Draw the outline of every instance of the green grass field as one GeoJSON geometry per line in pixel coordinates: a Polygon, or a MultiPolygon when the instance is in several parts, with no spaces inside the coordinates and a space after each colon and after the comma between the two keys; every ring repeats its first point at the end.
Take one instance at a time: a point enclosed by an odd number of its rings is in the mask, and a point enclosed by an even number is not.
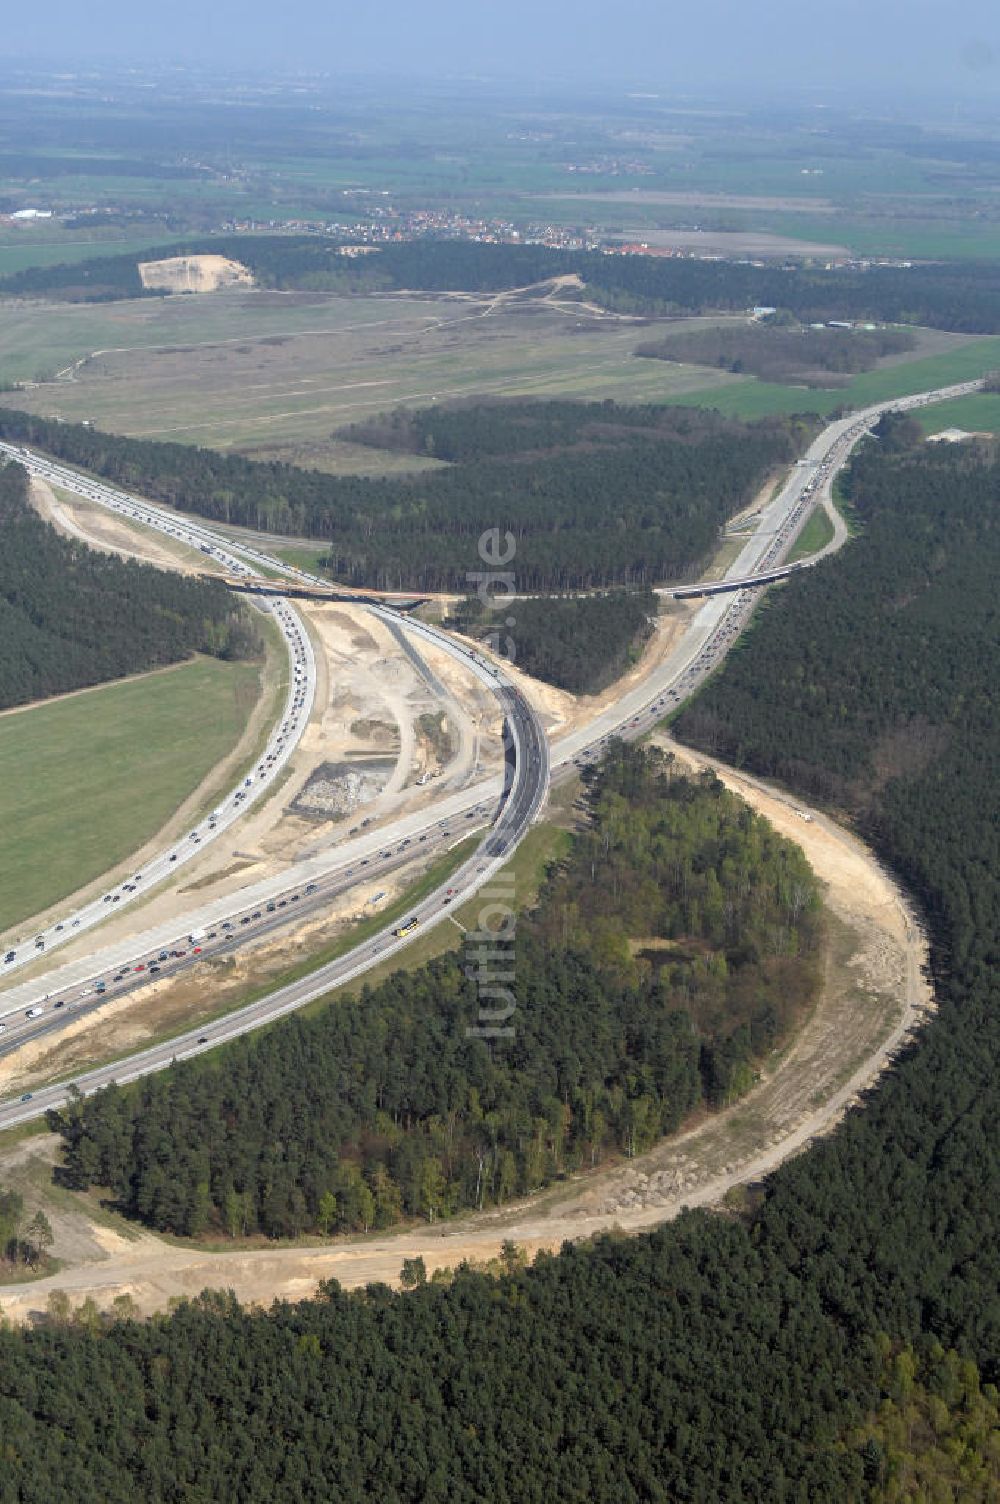
{"type": "Polygon", "coordinates": [[[328,547],[305,547],[292,545],[270,548],[273,555],[292,567],[312,573],[323,573],[323,561],[328,555],[328,547]]]}
{"type": "Polygon", "coordinates": [[[826,546],[832,539],[834,535],[833,525],[825,511],[817,508],[812,514],[803,528],[788,558],[789,564],[810,556],[826,546]]]}
{"type": "Polygon", "coordinates": [[[61,238],[54,235],[44,240],[38,238],[38,230],[0,238],[0,278],[28,268],[61,264],[71,264],[98,257],[123,255],[144,250],[150,245],[163,246],[178,238],[164,230],[157,234],[153,232],[139,237],[103,238],[84,238],[79,231],[68,232],[61,238]]]}
{"type": "Polygon", "coordinates": [[[716,408],[725,413],[748,419],[782,413],[813,412],[826,416],[841,407],[855,408],[932,388],[976,378],[1000,366],[1000,337],[992,336],[970,342],[946,353],[882,367],[855,377],[845,387],[830,391],[772,384],[749,378],[719,389],[688,393],[667,400],[716,408]]]}
{"type": "Polygon", "coordinates": [[[931,405],[921,410],[917,415],[926,435],[934,434],[951,427],[964,429],[970,432],[1000,433],[1000,394],[982,393],[931,405]]]}
{"type": "Polygon", "coordinates": [[[227,756],[238,742],[260,693],[260,675],[257,666],[199,658],[180,667],[113,684],[0,717],[0,930],[7,931],[108,870],[154,835],[218,762],[227,756]]]}

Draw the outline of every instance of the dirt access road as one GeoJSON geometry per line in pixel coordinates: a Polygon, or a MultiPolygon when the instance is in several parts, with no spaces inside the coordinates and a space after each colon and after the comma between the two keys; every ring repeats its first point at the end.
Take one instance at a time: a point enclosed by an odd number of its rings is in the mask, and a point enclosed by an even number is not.
{"type": "Polygon", "coordinates": [[[29,1284],[0,1288],[0,1305],[7,1316],[21,1321],[44,1309],[49,1292],[63,1289],[75,1303],[92,1296],[101,1307],[128,1293],[143,1314],[164,1309],[171,1297],[197,1294],[204,1287],[230,1287],[244,1303],[303,1298],[313,1293],[320,1279],[335,1278],[349,1288],[374,1280],[396,1282],[404,1258],[421,1255],[430,1269],[494,1257],[504,1239],[512,1239],[533,1253],[605,1230],[639,1231],[669,1219],[685,1207],[717,1204],[729,1189],[764,1175],[833,1126],[861,1090],[873,1081],[933,1004],[922,971],[926,948],[907,901],[865,846],[832,822],[775,789],[659,739],[691,767],[713,766],[726,783],[803,849],[825,890],[831,938],[824,988],[815,1009],[790,1047],[770,1062],[755,1090],[724,1113],[705,1119],[643,1156],[596,1171],[502,1210],[469,1215],[440,1226],[323,1244],[215,1252],[177,1246],[110,1220],[89,1218],[84,1199],[49,1191],[45,1184],[56,1141],[49,1137],[29,1140],[17,1150],[27,1204],[44,1204],[56,1233],[55,1253],[67,1264],[57,1275],[29,1284]]]}

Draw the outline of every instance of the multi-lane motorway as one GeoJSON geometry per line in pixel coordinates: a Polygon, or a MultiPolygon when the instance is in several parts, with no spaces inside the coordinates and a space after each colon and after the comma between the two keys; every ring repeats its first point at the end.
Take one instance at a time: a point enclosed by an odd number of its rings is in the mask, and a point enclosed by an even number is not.
{"type": "MultiPolygon", "coordinates": [[[[639,736],[690,693],[721,660],[746,623],[757,592],[753,581],[778,569],[811,510],[820,503],[836,518],[836,532],[824,555],[841,544],[846,533],[829,496],[832,478],[857,441],[887,409],[908,409],[978,389],[972,382],[883,403],[829,425],[810,447],[778,495],[758,514],[755,529],[727,573],[729,592],[708,597],[691,620],[679,644],[646,679],[582,729],[559,740],[551,750],[533,708],[508,675],[486,658],[423,623],[407,620],[404,630],[432,641],[463,661],[496,695],[504,712],[509,770],[503,789],[499,779],[486,780],[437,805],[429,815],[407,817],[389,829],[342,846],[311,879],[303,870],[293,892],[234,895],[230,914],[195,914],[178,943],[178,933],[140,936],[113,962],[123,988],[145,980],[151,964],[166,967],[192,964],[211,946],[229,948],[244,934],[254,934],[354,886],[403,861],[415,838],[429,850],[454,842],[463,832],[459,822],[497,812],[484,840],[447,882],[414,907],[401,934],[386,930],[305,978],[231,1014],[222,1021],[77,1078],[78,1088],[88,1092],[111,1080],[126,1081],[213,1046],[303,1005],[395,953],[430,925],[444,920],[498,871],[543,806],[550,773],[559,777],[595,758],[613,735],[639,736]],[[216,933],[201,935],[203,921],[216,933]]],[[[109,956],[99,956],[89,975],[43,984],[17,988],[17,1044],[23,1043],[29,1029],[56,1033],[70,1007],[98,1007],[97,982],[108,983],[109,956]],[[27,1020],[29,1007],[50,1009],[27,1020]],[[57,1026],[55,1003],[63,1003],[57,1026]]],[[[183,538],[197,537],[197,547],[238,551],[255,566],[308,581],[312,578],[257,550],[220,541],[211,530],[112,491],[114,507],[183,538]]],[[[12,456],[57,484],[105,504],[106,487],[19,449],[12,456]]],[[[0,1106],[0,1127],[26,1120],[66,1100],[67,1086],[60,1084],[0,1106]]],[[[9,1018],[13,1045],[13,994],[0,993],[0,1013],[9,1018]]],[[[399,628],[400,619],[389,607],[372,604],[370,608],[399,628]]]]}
{"type": "MultiPolygon", "coordinates": [[[[271,733],[254,770],[218,801],[211,813],[180,840],[162,849],[124,880],[76,910],[62,914],[28,938],[7,941],[0,950],[0,978],[5,978],[97,925],[175,873],[213,841],[220,838],[268,791],[291,757],[309,721],[316,689],[316,666],[312,646],[298,613],[281,598],[254,604],[277,623],[287,652],[289,673],[285,704],[279,723],[271,733]]],[[[228,568],[242,571],[245,567],[228,543],[182,518],[173,517],[123,493],[11,444],[0,443],[0,456],[20,461],[30,472],[166,534],[206,553],[228,568]]]]}
{"type": "MultiPolygon", "coordinates": [[[[484,883],[538,813],[548,786],[548,746],[533,707],[499,667],[437,628],[401,619],[397,612],[372,600],[369,608],[394,630],[427,640],[460,662],[495,695],[510,750],[510,775],[506,782],[496,777],[438,801],[435,811],[404,817],[302,864],[297,878],[286,875],[192,914],[182,926],[159,927],[0,993],[0,1053],[12,1053],[29,1040],[57,1033],[73,1015],[99,1008],[110,998],[176,971],[200,957],[258,935],[348,889],[361,877],[375,879],[415,853],[407,849],[425,842],[430,850],[463,836],[470,827],[453,831],[451,822],[470,818],[480,826],[494,816],[477,856],[459,870],[466,896],[484,883]]],[[[286,762],[306,722],[315,687],[315,665],[307,634],[285,600],[278,598],[271,608],[286,632],[291,662],[289,706],[257,768],[202,824],[112,890],[25,943],[5,948],[0,957],[0,974],[5,978],[114,912],[115,906],[149,890],[234,822],[286,762]]],[[[306,577],[260,551],[218,539],[212,531],[18,447],[3,445],[3,452],[46,480],[195,547],[250,579],[251,567],[235,555],[251,560],[254,567],[302,580],[306,577]]],[[[182,1052],[184,1040],[177,1040],[167,1056],[182,1052]]],[[[378,942],[377,949],[390,953],[395,946],[378,942]]]]}

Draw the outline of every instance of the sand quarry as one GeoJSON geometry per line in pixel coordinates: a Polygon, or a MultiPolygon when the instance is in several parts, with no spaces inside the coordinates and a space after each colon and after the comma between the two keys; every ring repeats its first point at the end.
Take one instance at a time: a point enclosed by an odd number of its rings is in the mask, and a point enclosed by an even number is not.
{"type": "Polygon", "coordinates": [[[253,285],[253,278],[248,269],[240,263],[220,255],[203,254],[187,256],[181,256],[154,261],[140,262],[138,268],[143,287],[150,290],[172,293],[205,293],[253,285]]]}

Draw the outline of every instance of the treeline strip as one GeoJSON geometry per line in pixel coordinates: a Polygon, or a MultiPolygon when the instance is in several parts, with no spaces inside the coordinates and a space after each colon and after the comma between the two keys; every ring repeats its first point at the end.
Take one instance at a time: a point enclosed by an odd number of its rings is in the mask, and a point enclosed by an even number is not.
{"type": "Polygon", "coordinates": [[[762,379],[781,383],[798,382],[811,386],[829,388],[846,383],[850,375],[873,369],[879,359],[914,348],[914,336],[906,330],[845,330],[825,328],[818,330],[764,322],[675,333],[637,346],[634,354],[641,357],[714,366],[739,374],[751,373],[762,379]]]}
{"type": "Polygon", "coordinates": [[[456,241],[422,241],[382,247],[376,253],[352,258],[341,256],[339,242],[317,235],[231,235],[196,238],[131,255],[100,257],[80,263],[28,268],[0,279],[0,296],[39,296],[91,301],[158,295],[143,290],[137,262],[185,254],[219,254],[242,262],[262,287],[358,293],[405,289],[420,291],[460,290],[489,292],[531,285],[559,275],[576,274],[586,283],[587,295],[618,311],[641,315],[686,314],[719,311],[743,312],[758,305],[788,310],[804,322],[839,319],[925,325],[962,332],[1000,333],[1000,264],[993,260],[825,269],[648,256],[561,251],[532,246],[482,245],[456,241]]]}
{"type": "Polygon", "coordinates": [[[6,464],[0,472],[0,709],[178,662],[198,651],[222,658],[248,658],[262,651],[262,641],[245,607],[238,604],[220,583],[198,580],[106,554],[59,535],[29,504],[27,472],[18,464],[6,464]]]}
{"type": "MultiPolygon", "coordinates": [[[[110,435],[86,425],[63,424],[11,409],[0,409],[0,434],[11,442],[34,446],[159,501],[217,520],[282,534],[304,534],[328,541],[331,573],[346,584],[390,589],[449,590],[464,588],[481,532],[497,525],[518,539],[518,584],[521,589],[561,590],[651,583],[664,577],[680,578],[696,568],[713,548],[725,519],[751,499],[770,470],[794,457],[809,422],[768,419],[751,425],[676,408],[659,408],[642,423],[633,409],[585,403],[568,442],[568,421],[558,404],[546,453],[490,454],[426,476],[386,479],[329,476],[276,463],[262,463],[191,446],[110,435]]],[[[511,434],[517,421],[492,405],[488,421],[494,432],[511,434]]],[[[537,408],[531,445],[549,422],[545,403],[537,408]]]]}

